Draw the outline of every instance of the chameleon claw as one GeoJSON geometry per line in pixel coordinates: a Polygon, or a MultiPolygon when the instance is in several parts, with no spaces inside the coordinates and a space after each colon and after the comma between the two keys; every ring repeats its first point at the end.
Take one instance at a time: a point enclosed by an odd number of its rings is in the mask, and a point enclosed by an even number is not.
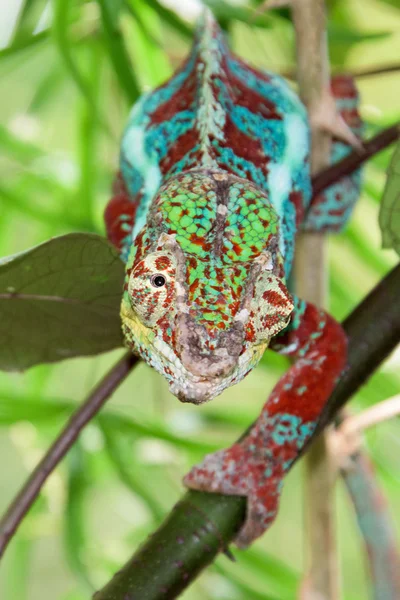
{"type": "Polygon", "coordinates": [[[323,93],[323,94],[318,106],[310,111],[310,121],[312,125],[316,126],[342,141],[348,144],[360,152],[363,152],[363,146],[360,140],[352,131],[338,111],[335,103],[335,99],[327,88],[323,93]]]}
{"type": "Polygon", "coordinates": [[[264,457],[259,456],[244,445],[238,443],[226,450],[222,450],[206,456],[202,463],[194,467],[185,477],[183,481],[187,487],[202,491],[247,497],[247,509],[246,520],[234,541],[239,548],[245,548],[266,531],[274,520],[277,512],[281,487],[281,476],[277,471],[281,471],[278,464],[273,468],[269,468],[264,457]]]}

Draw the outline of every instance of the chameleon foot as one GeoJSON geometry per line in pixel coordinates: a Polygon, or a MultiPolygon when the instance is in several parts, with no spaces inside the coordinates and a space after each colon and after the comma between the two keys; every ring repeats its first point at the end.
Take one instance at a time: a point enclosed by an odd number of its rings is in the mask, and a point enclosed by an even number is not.
{"type": "Polygon", "coordinates": [[[194,467],[184,478],[184,483],[187,487],[202,491],[247,497],[247,516],[244,524],[236,537],[235,542],[238,547],[245,548],[266,531],[274,520],[277,513],[283,472],[281,467],[278,463],[271,467],[264,457],[257,457],[257,453],[251,445],[247,446],[237,443],[228,449],[215,452],[206,456],[202,463],[194,467]]]}

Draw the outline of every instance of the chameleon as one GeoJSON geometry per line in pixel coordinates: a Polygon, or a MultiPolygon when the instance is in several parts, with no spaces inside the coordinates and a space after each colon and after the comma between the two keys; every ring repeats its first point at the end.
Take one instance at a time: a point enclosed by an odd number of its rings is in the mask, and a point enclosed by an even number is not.
{"type": "MultiPolygon", "coordinates": [[[[306,108],[286,81],[272,72],[257,70],[233,54],[212,14],[206,11],[186,61],[165,84],[141,96],[132,109],[121,141],[120,166],[105,214],[107,234],[127,266],[121,306],[121,319],[125,345],[165,377],[171,392],[181,401],[201,405],[240,381],[255,368],[267,347],[293,359],[293,364],[275,386],[252,430],[239,442],[205,457],[183,480],[188,488],[247,497],[247,517],[234,542],[244,548],[269,528],[277,513],[283,478],[312,435],[327,400],[346,363],[346,337],[340,325],[325,311],[296,297],[287,287],[294,257],[296,234],[299,230],[339,231],[347,220],[358,197],[360,173],[350,175],[311,202],[311,183],[309,163],[310,131],[306,108]]],[[[331,92],[340,115],[355,135],[360,135],[362,126],[357,108],[358,93],[351,79],[345,75],[332,78],[331,92]]],[[[338,160],[350,151],[350,146],[336,138],[332,147],[332,160],[338,160]]]]}

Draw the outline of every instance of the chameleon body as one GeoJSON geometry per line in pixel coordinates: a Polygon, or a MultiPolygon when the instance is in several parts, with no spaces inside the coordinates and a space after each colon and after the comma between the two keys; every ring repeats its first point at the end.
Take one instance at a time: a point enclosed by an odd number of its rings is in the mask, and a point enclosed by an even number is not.
{"type": "MultiPolygon", "coordinates": [[[[133,108],[122,140],[120,170],[106,214],[107,233],[127,263],[121,313],[125,344],[166,377],[172,391],[179,399],[199,404],[211,399],[249,373],[257,364],[267,346],[296,359],[295,363],[277,384],[250,434],[229,449],[210,455],[185,478],[185,484],[196,489],[248,496],[248,516],[236,540],[243,547],[264,531],[275,517],[283,476],[310,437],[326,401],[345,364],[346,340],[342,329],[327,313],[290,295],[286,283],[291,272],[296,232],[301,226],[311,229],[338,229],[346,219],[357,196],[358,174],[347,179],[310,205],[309,129],[305,107],[285,81],[272,73],[255,70],[231,53],[215,21],[207,12],[187,61],[164,85],[142,97],[133,108]]],[[[351,80],[341,77],[331,85],[343,117],[356,133],[361,125],[355,108],[356,93],[351,80]]],[[[333,145],[337,158],[350,150],[338,141],[333,145]]]]}

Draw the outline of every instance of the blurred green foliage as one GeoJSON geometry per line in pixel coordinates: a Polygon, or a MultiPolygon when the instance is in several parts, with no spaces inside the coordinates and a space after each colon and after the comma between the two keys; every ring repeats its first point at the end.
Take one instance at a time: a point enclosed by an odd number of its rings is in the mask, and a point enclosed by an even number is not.
{"type": "MultiPolygon", "coordinates": [[[[76,231],[104,232],[102,217],[118,162],[119,140],[130,106],[139,94],[166,79],[188,51],[196,14],[188,9],[197,3],[150,0],[53,0],[24,0],[10,36],[0,53],[0,74],[3,90],[0,100],[0,256],[13,254],[60,234],[76,231]]],[[[180,477],[206,452],[232,442],[253,419],[286,363],[268,351],[259,368],[240,384],[203,408],[181,405],[168,393],[166,383],[143,363],[136,369],[84,434],[61,468],[53,475],[9,548],[0,573],[0,597],[9,600],[87,600],[91,589],[103,585],[161,519],[181,493],[180,477]]],[[[80,400],[122,353],[118,350],[95,358],[70,360],[54,366],[38,366],[21,375],[0,374],[0,508],[1,512],[80,400]]],[[[233,565],[223,556],[182,596],[188,600],[206,599],[247,600],[270,597],[293,600],[302,573],[302,467],[299,463],[287,480],[279,518],[268,534],[245,552],[235,552],[239,561],[233,565]]],[[[391,150],[374,157],[366,169],[364,190],[348,230],[330,240],[330,309],[341,320],[396,261],[394,251],[382,251],[377,216],[391,150]]],[[[357,70],[391,63],[400,53],[400,9],[394,0],[329,0],[330,58],[335,69],[357,70]]],[[[234,50],[254,64],[281,72],[294,69],[293,33],[287,10],[273,11],[253,20],[252,11],[256,4],[208,0],[230,37],[234,50]]],[[[346,600],[367,598],[364,562],[354,518],[343,488],[338,484],[338,533],[346,600]]],[[[399,529],[400,522],[399,424],[394,420],[368,433],[366,443],[376,465],[399,529]]],[[[398,74],[359,79],[368,136],[400,118],[398,74]]],[[[397,353],[353,400],[353,410],[359,410],[398,392],[400,357],[397,353]]]]}

